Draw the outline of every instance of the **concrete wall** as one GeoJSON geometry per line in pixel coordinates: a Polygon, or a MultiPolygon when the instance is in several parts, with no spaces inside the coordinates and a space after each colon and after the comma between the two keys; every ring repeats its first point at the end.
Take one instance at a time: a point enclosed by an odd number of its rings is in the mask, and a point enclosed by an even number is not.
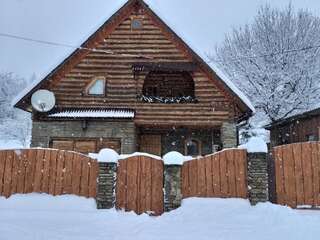
{"type": "Polygon", "coordinates": [[[50,141],[53,138],[112,138],[121,140],[121,153],[131,153],[136,151],[136,133],[135,124],[131,121],[111,121],[87,121],[87,127],[83,129],[83,121],[33,121],[32,136],[32,147],[49,147],[50,141]]]}

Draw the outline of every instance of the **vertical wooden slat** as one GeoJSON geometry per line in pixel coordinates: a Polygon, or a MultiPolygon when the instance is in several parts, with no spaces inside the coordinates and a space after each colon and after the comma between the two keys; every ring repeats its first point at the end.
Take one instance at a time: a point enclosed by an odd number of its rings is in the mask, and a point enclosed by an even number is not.
{"type": "Polygon", "coordinates": [[[76,195],[78,195],[80,194],[80,190],[81,172],[82,166],[81,155],[78,154],[74,156],[72,166],[72,186],[72,193],[76,195]]]}
{"type": "MultiPolygon", "coordinates": [[[[89,197],[94,198],[96,198],[97,194],[97,180],[99,168],[99,165],[97,161],[93,159],[91,159],[90,162],[90,169],[89,186],[89,197]]],[[[70,189],[71,187],[71,177],[70,179],[70,189]]],[[[69,186],[67,183],[66,186],[69,186]]],[[[71,189],[70,190],[71,192],[71,189]]]]}
{"type": "Polygon", "coordinates": [[[33,191],[33,183],[35,171],[36,163],[37,150],[36,149],[32,149],[28,151],[28,152],[26,164],[26,172],[24,189],[24,193],[32,193],[33,191]]]}
{"type": "Polygon", "coordinates": [[[145,166],[146,176],[145,183],[146,195],[145,193],[146,199],[146,210],[151,210],[152,208],[152,169],[151,167],[152,161],[150,158],[149,160],[145,162],[145,166]]]}
{"type": "Polygon", "coordinates": [[[137,157],[137,184],[136,189],[137,187],[136,202],[136,209],[134,209],[136,213],[140,214],[142,213],[141,208],[141,191],[140,193],[141,187],[140,189],[141,181],[141,160],[143,157],[144,156],[141,156],[137,157]]]}
{"type": "Polygon", "coordinates": [[[43,162],[44,160],[43,167],[43,176],[41,186],[41,192],[45,193],[49,193],[49,189],[50,171],[51,153],[51,151],[56,151],[54,150],[45,150],[44,155],[44,157],[43,162]]]}
{"type": "Polygon", "coordinates": [[[65,151],[63,150],[59,150],[61,151],[58,151],[57,159],[56,172],[55,187],[54,191],[54,195],[61,195],[63,191],[62,186],[63,188],[64,167],[65,155],[64,157],[65,151]]]}
{"type": "Polygon", "coordinates": [[[156,160],[152,160],[152,177],[153,175],[152,184],[152,211],[153,211],[155,215],[161,215],[163,212],[163,204],[164,206],[163,197],[163,190],[162,192],[163,186],[163,161],[156,160]]]}
{"type": "Polygon", "coordinates": [[[133,210],[133,211],[137,209],[137,191],[138,193],[137,184],[138,175],[137,177],[138,169],[138,161],[139,161],[138,157],[131,157],[126,160],[127,162],[127,198],[126,203],[127,209],[125,210],[133,210]]]}
{"type": "Polygon", "coordinates": [[[25,180],[26,170],[26,166],[28,158],[28,151],[30,150],[21,150],[20,154],[19,158],[20,156],[18,171],[19,175],[18,173],[17,191],[19,193],[23,193],[24,191],[25,180]]]}
{"type": "Polygon", "coordinates": [[[196,160],[198,164],[197,175],[198,175],[197,190],[197,195],[195,196],[203,197],[207,197],[206,192],[206,179],[205,166],[205,161],[202,157],[201,159],[196,160]]]}
{"type": "Polygon", "coordinates": [[[221,151],[223,152],[219,153],[220,171],[220,177],[221,191],[222,197],[227,197],[229,192],[228,187],[229,183],[228,182],[228,178],[227,174],[228,174],[227,170],[227,166],[226,151],[221,151]]]}
{"type": "Polygon", "coordinates": [[[5,163],[6,161],[6,153],[3,149],[3,151],[0,151],[0,196],[2,196],[3,195],[4,181],[5,163]]]}
{"type": "Polygon", "coordinates": [[[286,197],[286,204],[290,206],[291,207],[296,207],[296,193],[295,184],[294,165],[293,152],[292,145],[285,145],[282,147],[283,155],[282,153],[283,158],[284,176],[285,193],[286,197]]]}
{"type": "Polygon", "coordinates": [[[82,156],[82,169],[81,174],[80,195],[82,196],[89,197],[89,188],[88,190],[89,182],[89,158],[84,156],[82,156]]]}
{"type": "Polygon", "coordinates": [[[276,183],[277,201],[280,204],[284,205],[285,203],[285,198],[284,181],[283,164],[282,153],[282,149],[281,147],[277,147],[273,149],[274,153],[273,154],[275,158],[275,165],[276,183]]]}
{"type": "Polygon", "coordinates": [[[213,183],[214,196],[219,197],[221,197],[222,196],[221,191],[220,171],[220,158],[219,154],[213,154],[215,155],[211,156],[212,161],[212,165],[213,183]]]}
{"type": "MultiPolygon", "coordinates": [[[[63,193],[66,194],[71,194],[72,192],[72,165],[74,154],[75,153],[69,152],[65,152],[65,164],[64,169],[63,188],[63,193]]],[[[92,185],[91,187],[93,187],[92,185]]]]}
{"type": "Polygon", "coordinates": [[[190,196],[198,196],[198,160],[196,159],[189,161],[189,174],[190,192],[190,196]]]}
{"type": "Polygon", "coordinates": [[[57,164],[58,150],[51,150],[50,155],[50,159],[49,176],[49,194],[54,195],[55,193],[55,187],[57,172],[57,164]]]}
{"type": "Polygon", "coordinates": [[[213,183],[212,163],[212,156],[206,156],[204,160],[203,160],[205,163],[205,168],[206,186],[206,196],[208,197],[212,197],[214,196],[213,183]]]}
{"type": "Polygon", "coordinates": [[[236,183],[236,189],[237,197],[243,198],[247,198],[247,178],[246,174],[247,164],[247,160],[246,151],[244,150],[237,150],[235,151],[235,155],[236,183]]]}
{"type": "Polygon", "coordinates": [[[226,154],[227,168],[228,175],[227,173],[228,179],[228,196],[232,197],[236,197],[236,178],[235,171],[234,156],[234,152],[237,151],[232,149],[227,151],[226,150],[226,154]]]}
{"type": "Polygon", "coordinates": [[[119,163],[117,170],[116,192],[116,207],[119,209],[126,209],[127,205],[126,207],[127,191],[126,192],[127,187],[127,160],[120,160],[119,163]]]}
{"type": "Polygon", "coordinates": [[[11,187],[12,173],[13,155],[13,151],[8,150],[7,152],[6,150],[6,161],[5,166],[4,179],[4,183],[3,194],[6,198],[10,197],[11,193],[11,187]]]}
{"type": "Polygon", "coordinates": [[[186,198],[190,196],[190,190],[189,169],[189,163],[191,162],[184,162],[182,168],[182,174],[181,172],[182,178],[182,192],[183,198],[186,198]]]}
{"type": "MultiPolygon", "coordinates": [[[[318,151],[317,152],[318,166],[319,166],[318,173],[319,177],[320,175],[320,142],[318,142],[317,147],[318,151]]],[[[316,204],[318,205],[316,206],[320,206],[320,176],[319,178],[319,182],[318,180],[319,188],[319,192],[318,199],[316,204]]],[[[320,127],[319,129],[319,138],[320,136],[320,127]]]]}
{"type": "Polygon", "coordinates": [[[302,150],[302,160],[303,170],[304,186],[305,204],[308,205],[312,205],[313,203],[313,189],[312,185],[313,179],[312,172],[312,163],[311,148],[311,144],[309,143],[303,143],[302,150]]]}
{"type": "Polygon", "coordinates": [[[146,211],[146,190],[147,192],[146,183],[147,176],[146,167],[146,162],[151,161],[152,161],[152,159],[141,156],[139,160],[140,161],[140,165],[139,166],[140,170],[139,179],[140,177],[139,184],[139,190],[140,194],[137,195],[140,195],[139,203],[139,207],[138,212],[140,213],[144,213],[142,212],[146,211]]]}
{"type": "Polygon", "coordinates": [[[33,191],[36,192],[41,192],[41,185],[43,178],[43,172],[44,166],[43,168],[44,160],[44,153],[45,151],[41,149],[37,150],[36,160],[36,164],[34,178],[34,184],[33,191]]]}
{"type": "Polygon", "coordinates": [[[312,172],[313,178],[313,206],[317,206],[320,200],[320,196],[319,179],[319,171],[320,169],[318,155],[319,150],[318,147],[318,143],[314,142],[312,143],[311,144],[311,152],[312,166],[313,174],[312,172]]]}
{"type": "Polygon", "coordinates": [[[17,189],[19,173],[19,165],[21,158],[21,150],[14,150],[13,153],[14,153],[13,160],[12,173],[11,190],[11,194],[13,194],[17,193],[17,189]]]}
{"type": "Polygon", "coordinates": [[[304,190],[303,175],[302,156],[302,145],[300,144],[294,144],[293,149],[293,157],[295,168],[295,181],[297,198],[297,205],[304,205],[304,190]]]}

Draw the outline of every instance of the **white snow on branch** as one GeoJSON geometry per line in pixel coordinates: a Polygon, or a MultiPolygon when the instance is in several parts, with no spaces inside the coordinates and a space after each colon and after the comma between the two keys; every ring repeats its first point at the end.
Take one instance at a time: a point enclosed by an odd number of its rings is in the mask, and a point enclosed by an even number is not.
{"type": "Polygon", "coordinates": [[[50,114],[49,117],[56,118],[134,118],[134,111],[128,110],[72,110],[70,111],[64,111],[56,113],[50,114]]]}

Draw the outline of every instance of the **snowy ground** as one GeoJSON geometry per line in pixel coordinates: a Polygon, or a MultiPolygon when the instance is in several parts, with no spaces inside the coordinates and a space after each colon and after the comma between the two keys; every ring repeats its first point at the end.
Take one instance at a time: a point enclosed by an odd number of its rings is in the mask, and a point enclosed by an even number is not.
{"type": "Polygon", "coordinates": [[[244,240],[285,239],[317,239],[320,234],[320,211],[301,210],[295,211],[288,208],[269,204],[261,204],[252,208],[246,200],[228,199],[189,199],[184,201],[182,207],[175,211],[167,213],[160,217],[150,217],[146,215],[137,216],[133,213],[118,212],[114,210],[96,210],[94,200],[71,196],[52,197],[47,195],[31,194],[29,195],[16,195],[7,200],[0,197],[0,240],[7,240],[11,239],[28,240],[44,239],[49,240],[70,240],[75,239],[79,240],[112,239],[118,240],[133,239],[143,239],[152,240],[161,239],[170,240],[174,239],[193,240],[206,239],[210,240],[217,239],[221,240],[232,239],[244,240]]]}

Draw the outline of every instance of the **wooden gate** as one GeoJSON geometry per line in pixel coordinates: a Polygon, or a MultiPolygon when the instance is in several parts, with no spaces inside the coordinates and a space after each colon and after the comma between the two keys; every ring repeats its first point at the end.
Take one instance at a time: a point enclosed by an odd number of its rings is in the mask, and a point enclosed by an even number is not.
{"type": "Polygon", "coordinates": [[[162,215],[164,207],[163,198],[163,161],[144,156],[135,156],[119,161],[119,166],[117,170],[116,197],[116,205],[118,209],[123,209],[127,211],[134,211],[139,214],[146,212],[150,212],[155,215],[162,215]]]}
{"type": "Polygon", "coordinates": [[[192,197],[232,197],[247,198],[247,159],[246,150],[234,149],[230,149],[219,152],[215,154],[206,156],[202,158],[192,160],[184,163],[182,169],[182,190],[183,198],[192,197]]]}
{"type": "Polygon", "coordinates": [[[0,151],[0,196],[8,197],[13,194],[18,193],[33,193],[31,192],[47,193],[52,195],[73,194],[88,197],[96,197],[96,183],[98,172],[98,165],[97,161],[86,156],[78,153],[52,149],[27,149],[25,150],[8,150],[0,151]]]}
{"type": "Polygon", "coordinates": [[[275,170],[276,196],[277,203],[295,208],[295,207],[304,205],[313,206],[320,206],[320,142],[306,142],[280,146],[274,148],[273,151],[275,170]]]}

